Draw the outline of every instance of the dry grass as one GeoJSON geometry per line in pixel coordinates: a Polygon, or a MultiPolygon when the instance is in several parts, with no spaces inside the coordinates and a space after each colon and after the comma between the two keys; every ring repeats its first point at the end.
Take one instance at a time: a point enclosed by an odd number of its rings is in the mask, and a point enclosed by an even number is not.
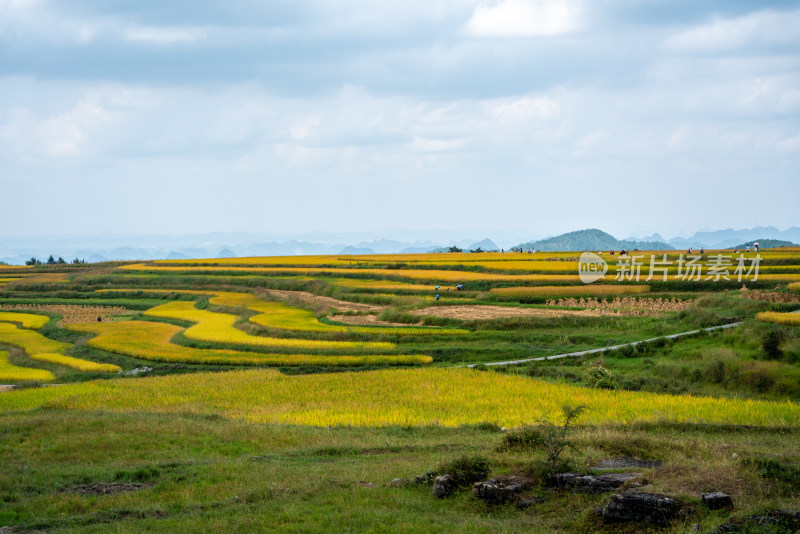
{"type": "Polygon", "coordinates": [[[599,312],[603,315],[621,315],[632,316],[655,315],[666,312],[683,311],[694,303],[690,300],[668,299],[654,298],[656,299],[626,297],[622,298],[617,297],[611,300],[593,298],[585,299],[571,298],[547,301],[547,306],[578,308],[591,309],[599,312]]]}

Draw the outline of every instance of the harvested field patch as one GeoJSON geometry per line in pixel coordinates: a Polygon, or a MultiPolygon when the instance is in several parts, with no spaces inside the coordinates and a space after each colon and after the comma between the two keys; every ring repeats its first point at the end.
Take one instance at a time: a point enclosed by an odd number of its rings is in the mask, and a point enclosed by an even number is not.
{"type": "Polygon", "coordinates": [[[118,306],[91,306],[69,305],[29,304],[16,304],[12,305],[6,304],[0,306],[0,310],[17,310],[40,311],[54,313],[61,315],[63,324],[82,324],[96,322],[98,317],[101,317],[104,321],[113,316],[131,313],[126,308],[118,306]]]}
{"type": "Polygon", "coordinates": [[[455,306],[436,306],[413,310],[409,313],[422,316],[430,316],[466,320],[487,320],[511,317],[552,317],[570,315],[593,316],[601,315],[601,313],[593,310],[557,310],[541,308],[521,308],[485,305],[457,305],[455,306]]]}
{"type": "Polygon", "coordinates": [[[317,308],[333,308],[339,311],[362,312],[378,312],[382,310],[382,307],[359,303],[354,303],[335,299],[330,297],[320,296],[308,292],[283,290],[265,290],[265,293],[269,296],[289,303],[294,302],[300,303],[306,306],[317,308]]]}
{"type": "MultiPolygon", "coordinates": [[[[376,315],[331,315],[328,319],[341,323],[352,325],[382,326],[403,327],[413,326],[408,324],[384,321],[378,320],[376,315]]],[[[422,323],[415,323],[418,325],[422,323]]]]}
{"type": "Polygon", "coordinates": [[[547,306],[581,308],[597,311],[604,315],[629,315],[633,316],[656,315],[664,312],[679,311],[684,310],[693,304],[693,300],[665,299],[658,298],[654,299],[640,299],[629,297],[622,298],[618,297],[612,300],[592,298],[586,299],[571,298],[547,301],[547,306]]]}

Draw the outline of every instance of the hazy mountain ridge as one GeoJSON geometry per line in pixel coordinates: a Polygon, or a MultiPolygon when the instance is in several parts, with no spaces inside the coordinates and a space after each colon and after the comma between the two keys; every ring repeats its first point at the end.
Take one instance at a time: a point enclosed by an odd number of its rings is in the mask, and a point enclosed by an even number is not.
{"type": "MultiPolygon", "coordinates": [[[[404,240],[402,230],[392,230],[385,233],[396,238],[380,237],[365,239],[365,234],[338,234],[315,232],[284,239],[261,235],[242,233],[218,233],[183,236],[106,236],[82,237],[78,236],[25,238],[11,237],[0,239],[0,261],[18,265],[33,257],[44,260],[51,254],[69,261],[76,257],[91,262],[115,260],[139,260],[294,255],[346,254],[350,251],[360,254],[371,252],[383,254],[400,253],[406,254],[448,250],[451,245],[466,250],[511,248],[508,234],[504,241],[488,239],[478,240],[461,235],[456,239],[444,237],[445,231],[433,230],[428,233],[417,231],[406,232],[412,239],[404,240]]],[[[724,249],[761,240],[763,248],[769,248],[770,239],[800,244],[800,226],[779,230],[772,226],[736,230],[731,228],[715,231],[699,231],[688,237],[676,237],[666,240],[658,232],[641,239],[631,238],[620,240],[598,229],[582,230],[539,239],[530,239],[513,247],[527,249],[550,250],[669,249],[686,249],[691,248],[724,249]]],[[[525,236],[524,232],[514,232],[518,236],[525,236]]]]}

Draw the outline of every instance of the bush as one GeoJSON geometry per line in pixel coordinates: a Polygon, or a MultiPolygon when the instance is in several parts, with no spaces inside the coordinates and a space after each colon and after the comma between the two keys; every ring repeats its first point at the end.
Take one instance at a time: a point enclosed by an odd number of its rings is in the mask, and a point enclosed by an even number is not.
{"type": "Polygon", "coordinates": [[[534,449],[542,447],[545,439],[544,434],[539,426],[527,425],[511,431],[503,435],[503,441],[500,448],[505,450],[510,449],[534,449]]]}
{"type": "Polygon", "coordinates": [[[585,373],[585,379],[589,387],[604,389],[617,389],[616,381],[610,370],[603,366],[602,362],[598,361],[588,367],[585,373]]]}
{"type": "Polygon", "coordinates": [[[467,486],[476,482],[486,479],[491,470],[491,466],[489,460],[482,456],[462,456],[458,458],[440,465],[436,472],[441,473],[448,473],[452,475],[455,484],[460,487],[467,486]]]}
{"type": "Polygon", "coordinates": [[[785,337],[782,331],[778,329],[771,329],[764,333],[761,340],[762,348],[767,358],[775,360],[780,359],[783,355],[780,346],[785,337]]]}

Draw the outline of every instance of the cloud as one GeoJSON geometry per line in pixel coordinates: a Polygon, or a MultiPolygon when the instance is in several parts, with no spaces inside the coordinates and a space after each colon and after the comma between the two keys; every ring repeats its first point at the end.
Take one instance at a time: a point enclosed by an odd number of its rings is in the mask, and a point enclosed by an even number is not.
{"type": "Polygon", "coordinates": [[[192,43],[203,39],[207,37],[206,30],[195,28],[162,27],[142,26],[128,28],[124,34],[124,39],[133,42],[143,42],[157,44],[192,43]]]}
{"type": "Polygon", "coordinates": [[[685,52],[722,51],[762,45],[777,45],[793,43],[800,43],[800,10],[788,12],[780,12],[772,10],[765,10],[751,13],[741,17],[726,19],[719,19],[707,24],[684,31],[669,37],[664,44],[667,49],[685,52]]]}
{"type": "Polygon", "coordinates": [[[502,0],[498,3],[481,2],[477,7],[465,27],[466,33],[478,37],[518,37],[553,36],[573,32],[580,27],[581,11],[578,3],[564,0],[502,0]]]}
{"type": "Polygon", "coordinates": [[[558,101],[549,97],[521,97],[523,98],[495,100],[489,103],[485,106],[485,113],[492,118],[510,122],[527,122],[535,120],[546,120],[554,118],[560,114],[561,109],[558,101]]]}
{"type": "Polygon", "coordinates": [[[443,139],[415,137],[411,145],[411,149],[416,152],[452,152],[457,151],[463,147],[467,142],[467,138],[443,139]]]}

